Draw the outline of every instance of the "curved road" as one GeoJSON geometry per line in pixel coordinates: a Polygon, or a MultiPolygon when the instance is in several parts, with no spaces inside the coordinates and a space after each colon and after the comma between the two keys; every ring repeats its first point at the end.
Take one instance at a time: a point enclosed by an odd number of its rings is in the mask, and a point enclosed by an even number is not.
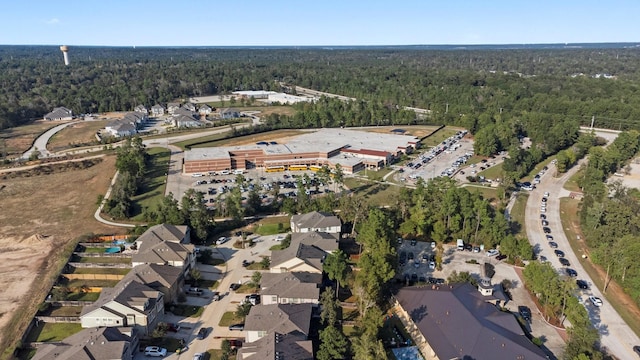
{"type": "Polygon", "coordinates": [[[31,148],[21,155],[23,159],[29,159],[31,155],[34,151],[40,151],[40,158],[44,157],[48,157],[52,155],[47,149],[47,144],[52,136],[66,127],[73,124],[77,123],[79,121],[73,121],[58,125],[48,130],[37,138],[35,139],[33,144],[31,148]]]}
{"type": "Polygon", "coordinates": [[[587,281],[590,286],[590,290],[578,290],[577,296],[585,306],[593,324],[600,334],[601,338],[601,345],[610,353],[621,359],[633,359],[638,357],[631,348],[635,345],[640,345],[640,339],[628,326],[598,289],[584,269],[577,255],[573,253],[562,227],[560,216],[560,198],[569,196],[570,192],[563,187],[567,180],[580,169],[579,163],[562,176],[555,179],[551,174],[555,173],[556,169],[554,165],[550,165],[548,171],[542,177],[541,182],[535,190],[530,193],[526,207],[525,220],[527,235],[536,252],[540,255],[544,255],[559,273],[564,274],[564,270],[554,252],[550,247],[542,230],[540,215],[541,200],[545,191],[549,193],[546,216],[552,236],[571,264],[571,268],[577,271],[579,279],[587,281]],[[588,299],[591,294],[602,299],[603,305],[599,308],[594,306],[588,299]]]}

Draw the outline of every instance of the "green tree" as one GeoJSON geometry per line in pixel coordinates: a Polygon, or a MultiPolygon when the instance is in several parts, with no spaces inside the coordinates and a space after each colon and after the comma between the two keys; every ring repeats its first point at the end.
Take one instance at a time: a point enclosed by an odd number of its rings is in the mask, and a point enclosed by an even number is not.
{"type": "Polygon", "coordinates": [[[336,297],[339,297],[339,292],[340,284],[345,282],[348,276],[351,271],[351,268],[348,263],[348,259],[346,254],[341,250],[339,249],[331,253],[327,256],[323,264],[323,269],[331,280],[335,280],[337,282],[336,291],[336,297]]]}
{"type": "Polygon", "coordinates": [[[320,347],[315,357],[319,360],[344,360],[348,353],[348,341],[344,334],[334,326],[331,325],[320,331],[320,347]]]}
{"type": "Polygon", "coordinates": [[[330,326],[335,325],[338,319],[339,304],[336,298],[335,299],[332,290],[328,288],[321,293],[320,302],[322,306],[321,314],[320,314],[323,324],[330,326]]]}

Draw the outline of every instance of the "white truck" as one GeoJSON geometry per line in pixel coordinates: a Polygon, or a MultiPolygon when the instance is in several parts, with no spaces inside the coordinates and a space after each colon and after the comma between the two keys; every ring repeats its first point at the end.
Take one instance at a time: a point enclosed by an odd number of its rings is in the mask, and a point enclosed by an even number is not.
{"type": "Polygon", "coordinates": [[[461,239],[457,239],[457,250],[459,251],[463,251],[464,249],[464,241],[461,239]]]}

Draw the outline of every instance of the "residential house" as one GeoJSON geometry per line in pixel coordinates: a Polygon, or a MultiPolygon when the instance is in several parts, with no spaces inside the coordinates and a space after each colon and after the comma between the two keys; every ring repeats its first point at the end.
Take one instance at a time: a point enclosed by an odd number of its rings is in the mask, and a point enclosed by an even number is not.
{"type": "Polygon", "coordinates": [[[222,119],[229,119],[238,118],[242,115],[240,113],[237,109],[229,108],[223,108],[219,110],[219,117],[222,119]]]}
{"type": "Polygon", "coordinates": [[[319,303],[320,291],[320,285],[322,281],[322,273],[294,272],[291,273],[263,273],[260,282],[261,289],[260,293],[261,297],[261,304],[265,305],[276,304],[287,304],[310,303],[316,305],[319,303]]]}
{"type": "Polygon", "coordinates": [[[170,115],[174,115],[173,114],[176,110],[180,108],[180,104],[175,102],[171,102],[167,104],[167,111],[170,115]]]}
{"type": "Polygon", "coordinates": [[[341,233],[341,220],[337,216],[315,211],[309,213],[292,216],[290,222],[292,232],[315,232],[317,231],[331,233],[341,233]]]}
{"type": "Polygon", "coordinates": [[[169,265],[181,268],[184,276],[188,275],[189,271],[195,267],[196,258],[194,245],[190,244],[190,229],[186,226],[177,226],[165,224],[160,224],[150,228],[136,240],[138,251],[132,255],[132,266],[136,266],[144,264],[148,264],[169,265]]]}
{"type": "Polygon", "coordinates": [[[156,104],[153,107],[152,105],[151,112],[152,116],[156,117],[161,116],[163,116],[165,112],[165,108],[162,105],[156,104]]]}
{"type": "Polygon", "coordinates": [[[192,117],[183,115],[177,115],[179,116],[175,116],[172,118],[173,126],[174,126],[178,128],[190,128],[201,127],[205,125],[204,123],[192,117]]]}
{"type": "Polygon", "coordinates": [[[136,281],[145,284],[155,290],[162,292],[164,296],[164,300],[165,304],[176,302],[178,295],[184,286],[184,277],[183,270],[179,267],[165,265],[151,264],[143,264],[133,267],[121,281],[125,283],[131,281],[136,281]]]}
{"type": "Polygon", "coordinates": [[[134,112],[143,113],[141,114],[148,115],[149,113],[149,112],[147,108],[143,105],[138,105],[134,108],[134,112]]]}
{"type": "Polygon", "coordinates": [[[199,112],[201,116],[205,116],[205,117],[211,113],[213,109],[208,105],[206,104],[204,104],[199,107],[198,112],[199,112]]]}
{"type": "Polygon", "coordinates": [[[301,243],[305,245],[313,246],[323,250],[328,253],[330,253],[338,249],[339,245],[339,233],[313,232],[306,232],[302,233],[291,233],[291,243],[298,244],[296,243],[301,243]]]}
{"type": "Polygon", "coordinates": [[[44,120],[51,121],[56,121],[71,120],[73,119],[73,115],[72,110],[69,109],[65,107],[58,107],[53,109],[50,113],[44,115],[44,120]]]}
{"type": "Polygon", "coordinates": [[[308,272],[321,274],[323,270],[322,264],[328,253],[324,250],[312,245],[306,245],[299,242],[295,243],[292,241],[291,245],[287,248],[283,250],[276,250],[272,251],[270,272],[274,273],[295,272],[308,272]]]}
{"type": "Polygon", "coordinates": [[[263,305],[253,306],[250,311],[245,320],[246,342],[251,343],[263,337],[269,333],[290,334],[297,335],[307,339],[310,331],[312,310],[312,304],[273,304],[271,305],[263,305]]]}
{"type": "Polygon", "coordinates": [[[394,296],[396,313],[407,328],[417,329],[413,340],[423,354],[430,359],[546,359],[546,354],[529,340],[513,314],[502,311],[489,301],[494,300],[493,296],[482,294],[468,283],[426,287],[404,287],[394,296]]]}
{"type": "Polygon", "coordinates": [[[196,112],[196,107],[193,103],[189,102],[187,102],[181,107],[192,112],[196,112]]]}
{"type": "Polygon", "coordinates": [[[284,359],[291,360],[314,360],[313,347],[312,341],[306,339],[306,336],[294,333],[284,334],[276,332],[270,332],[263,337],[253,342],[243,344],[243,347],[238,349],[236,360],[280,360],[284,359]]]}
{"type": "Polygon", "coordinates": [[[128,122],[123,120],[115,120],[105,125],[105,131],[110,135],[116,137],[123,137],[135,135],[137,132],[135,123],[128,122]]]}
{"type": "Polygon", "coordinates": [[[139,342],[137,332],[134,328],[117,327],[103,327],[99,328],[88,328],[66,338],[59,342],[49,343],[45,343],[37,348],[35,355],[30,359],[34,360],[66,359],[81,360],[132,360],[137,352],[139,342]]]}
{"type": "Polygon", "coordinates": [[[148,286],[137,281],[133,281],[125,282],[121,281],[113,288],[103,288],[97,301],[91,305],[84,307],[80,315],[81,325],[84,328],[101,327],[116,327],[129,326],[137,328],[142,333],[148,335],[154,329],[161,314],[164,314],[164,297],[162,292],[153,289],[148,286]]]}
{"type": "Polygon", "coordinates": [[[144,124],[148,119],[148,115],[141,112],[128,112],[123,118],[123,120],[128,122],[132,122],[138,125],[144,124]]]}

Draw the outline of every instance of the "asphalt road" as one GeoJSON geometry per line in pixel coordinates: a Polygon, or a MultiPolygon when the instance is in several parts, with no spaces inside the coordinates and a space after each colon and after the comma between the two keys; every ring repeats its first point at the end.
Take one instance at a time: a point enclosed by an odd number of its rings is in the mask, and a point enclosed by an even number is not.
{"type": "Polygon", "coordinates": [[[556,170],[554,165],[550,163],[549,170],[542,177],[541,182],[534,191],[531,191],[526,205],[525,220],[527,236],[539,255],[545,256],[559,273],[564,274],[564,270],[553,250],[550,247],[542,230],[540,215],[541,200],[545,191],[549,193],[546,215],[552,235],[560,250],[564,251],[565,257],[571,263],[569,267],[577,271],[578,275],[576,279],[586,280],[590,286],[590,290],[580,290],[577,294],[580,300],[585,306],[592,322],[601,335],[601,343],[606,350],[620,359],[634,359],[638,357],[631,348],[635,345],[640,345],[640,340],[619,315],[597,287],[593,286],[593,282],[582,266],[580,254],[574,254],[572,251],[561,224],[559,204],[560,198],[569,196],[570,192],[563,188],[566,181],[579,169],[579,165],[575,166],[561,177],[556,178],[552,176],[556,170]],[[588,299],[589,294],[602,298],[603,306],[595,307],[588,299]]]}
{"type": "Polygon", "coordinates": [[[70,122],[64,123],[54,127],[48,130],[44,133],[34,140],[32,147],[24,153],[23,152],[22,159],[28,159],[31,155],[36,150],[40,152],[40,157],[48,157],[52,154],[47,150],[47,144],[51,137],[66,127],[73,124],[79,121],[72,121],[70,122]]]}

